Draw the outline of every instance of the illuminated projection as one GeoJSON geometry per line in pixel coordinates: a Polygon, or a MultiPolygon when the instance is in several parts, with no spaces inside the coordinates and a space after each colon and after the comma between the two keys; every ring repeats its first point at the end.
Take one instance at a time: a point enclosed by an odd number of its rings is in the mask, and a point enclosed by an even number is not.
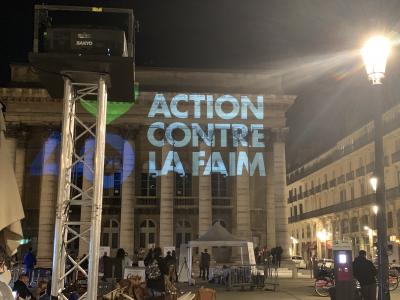
{"type": "MultiPolygon", "coordinates": [[[[164,94],[158,93],[154,98],[147,117],[158,120],[149,126],[147,133],[147,138],[150,144],[156,147],[163,147],[166,143],[176,148],[180,148],[188,146],[198,147],[201,142],[211,148],[217,145],[222,148],[234,147],[260,149],[259,153],[253,150],[250,158],[247,151],[236,151],[228,153],[229,161],[224,161],[220,152],[213,152],[207,158],[205,151],[192,151],[192,160],[191,171],[194,176],[202,175],[206,176],[212,173],[219,173],[229,176],[240,176],[246,170],[250,176],[256,174],[260,176],[266,176],[263,153],[261,149],[265,148],[263,128],[264,112],[264,101],[263,96],[257,96],[253,101],[247,96],[242,96],[238,99],[230,95],[224,95],[214,99],[214,95],[199,95],[177,94],[168,102],[164,94]],[[195,119],[207,119],[207,126],[201,126],[195,119]],[[173,119],[181,119],[186,122],[163,122],[173,119]],[[250,119],[256,123],[246,124],[239,122],[250,119]],[[155,133],[162,130],[161,138],[155,133]],[[200,174],[200,166],[204,166],[202,173],[200,174]],[[178,140],[175,133],[181,133],[178,140]],[[187,122],[189,117],[192,123],[187,122]],[[233,135],[228,138],[228,134],[233,135]]],[[[156,151],[149,151],[149,171],[159,176],[165,175],[169,172],[175,172],[185,176],[185,168],[177,152],[169,151],[160,169],[156,169],[156,151]]]]}

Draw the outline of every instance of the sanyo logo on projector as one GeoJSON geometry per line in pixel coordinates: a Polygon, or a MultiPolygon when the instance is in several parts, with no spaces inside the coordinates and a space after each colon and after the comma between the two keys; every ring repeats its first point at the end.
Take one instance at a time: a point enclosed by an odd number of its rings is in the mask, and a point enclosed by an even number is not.
{"type": "Polygon", "coordinates": [[[77,40],[76,43],[77,46],[92,46],[93,44],[93,42],[89,40],[77,40]]]}

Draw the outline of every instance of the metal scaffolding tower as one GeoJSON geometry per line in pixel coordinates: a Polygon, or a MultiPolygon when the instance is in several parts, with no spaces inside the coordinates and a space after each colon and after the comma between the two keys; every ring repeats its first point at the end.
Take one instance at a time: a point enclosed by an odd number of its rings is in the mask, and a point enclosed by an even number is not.
{"type": "Polygon", "coordinates": [[[87,279],[87,292],[78,299],[97,299],[98,270],[101,224],[104,165],[107,103],[107,92],[106,75],[100,73],[80,74],[85,76],[76,77],[64,72],[64,99],[61,152],[57,202],[53,260],[52,288],[51,293],[53,299],[67,299],[63,293],[67,276],[79,270],[87,279]],[[76,107],[78,102],[88,96],[92,97],[97,94],[97,114],[94,123],[88,124],[87,120],[78,114],[76,107]],[[94,160],[93,166],[84,160],[86,153],[78,153],[77,143],[88,135],[95,139],[94,160]],[[93,181],[90,187],[80,186],[73,182],[72,173],[79,163],[87,170],[93,174],[93,181]],[[67,247],[77,239],[89,245],[89,253],[84,257],[75,259],[67,251],[67,247]],[[88,206],[91,210],[90,221],[71,221],[69,217],[72,206],[88,206]],[[87,273],[81,265],[88,259],[89,263],[87,273]],[[91,78],[85,82],[78,82],[72,78],[91,78]],[[67,261],[73,267],[66,271],[67,261]],[[75,230],[79,226],[80,230],[75,230]]]}

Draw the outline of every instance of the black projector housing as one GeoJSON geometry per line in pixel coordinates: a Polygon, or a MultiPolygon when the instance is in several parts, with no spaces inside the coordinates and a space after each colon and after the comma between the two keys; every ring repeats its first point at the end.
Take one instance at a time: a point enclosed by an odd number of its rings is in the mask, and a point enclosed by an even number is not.
{"type": "Polygon", "coordinates": [[[49,27],[43,34],[43,52],[52,53],[60,53],[82,55],[99,55],[110,56],[127,57],[127,45],[124,31],[112,29],[90,28],[56,27],[49,27]]]}

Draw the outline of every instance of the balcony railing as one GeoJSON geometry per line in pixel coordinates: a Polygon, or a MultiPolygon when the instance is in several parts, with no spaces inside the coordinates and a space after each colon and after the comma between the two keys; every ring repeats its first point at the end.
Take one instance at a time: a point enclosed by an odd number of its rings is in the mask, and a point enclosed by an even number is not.
{"type": "Polygon", "coordinates": [[[351,172],[346,173],[346,181],[349,181],[354,179],[354,171],[349,171],[351,172]]]}
{"type": "Polygon", "coordinates": [[[400,150],[395,152],[391,155],[392,157],[392,163],[394,163],[398,161],[400,161],[400,150]]]}
{"type": "MultiPolygon", "coordinates": [[[[360,207],[371,204],[375,203],[375,194],[370,194],[352,200],[343,202],[316,210],[308,212],[303,213],[303,214],[288,218],[290,224],[291,223],[312,218],[314,218],[333,213],[337,213],[343,211],[349,210],[353,208],[360,207]]],[[[396,198],[400,198],[400,187],[394,187],[386,190],[386,199],[389,200],[396,198]]]]}
{"type": "Polygon", "coordinates": [[[315,193],[317,193],[321,192],[321,185],[319,185],[315,187],[315,193]]]}
{"type": "Polygon", "coordinates": [[[364,176],[365,174],[365,167],[363,166],[357,169],[356,170],[356,177],[364,176]]]}
{"type": "Polygon", "coordinates": [[[121,205],[121,197],[119,196],[104,196],[103,199],[103,205],[105,206],[109,205],[110,206],[116,206],[121,205]]]}
{"type": "Polygon", "coordinates": [[[174,200],[174,205],[177,206],[185,207],[196,206],[198,205],[198,198],[190,196],[185,196],[187,197],[175,197],[174,200]]]}
{"type": "Polygon", "coordinates": [[[345,182],[345,175],[342,175],[338,177],[337,180],[337,184],[341,184],[345,182]]]}
{"type": "MultiPolygon", "coordinates": [[[[296,170],[287,176],[287,183],[290,184],[307,176],[317,171],[335,161],[355,151],[368,144],[373,142],[374,138],[374,130],[373,130],[356,139],[355,139],[353,144],[347,146],[342,150],[338,149],[334,151],[328,156],[320,160],[307,169],[301,167],[296,170]]],[[[387,134],[391,132],[400,128],[400,117],[395,117],[391,119],[386,121],[385,121],[383,125],[384,129],[384,134],[387,134]]],[[[368,173],[373,171],[373,168],[367,168],[366,172],[368,173]]],[[[396,161],[400,160],[400,157],[396,160],[396,161]]],[[[393,159],[392,157],[392,161],[395,162],[393,159]]],[[[396,155],[400,156],[400,154],[396,155]]]]}
{"type": "Polygon", "coordinates": [[[136,196],[136,206],[139,207],[147,207],[158,206],[160,205],[160,201],[158,197],[152,196],[136,196]]]}
{"type": "Polygon", "coordinates": [[[232,201],[231,197],[213,197],[212,200],[212,204],[213,206],[226,207],[231,207],[232,203],[232,201]]]}
{"type": "Polygon", "coordinates": [[[373,162],[369,163],[366,167],[366,173],[368,173],[373,172],[375,167],[375,163],[373,162]]]}
{"type": "Polygon", "coordinates": [[[329,182],[329,186],[330,188],[335,187],[337,182],[336,179],[337,178],[330,180],[329,182]]]}

